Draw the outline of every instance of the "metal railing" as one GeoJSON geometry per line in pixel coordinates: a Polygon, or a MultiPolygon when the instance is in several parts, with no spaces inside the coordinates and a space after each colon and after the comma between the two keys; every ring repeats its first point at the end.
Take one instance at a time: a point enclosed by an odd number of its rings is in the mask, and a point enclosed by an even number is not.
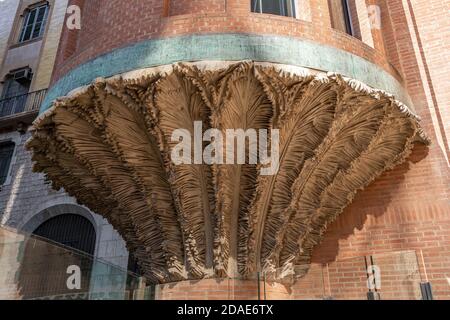
{"type": "Polygon", "coordinates": [[[0,99],[0,118],[14,115],[18,114],[38,111],[46,95],[47,89],[36,91],[16,96],[0,99]]]}
{"type": "Polygon", "coordinates": [[[437,299],[445,299],[449,296],[445,276],[448,269],[443,267],[442,276],[429,278],[421,250],[404,250],[352,257],[333,261],[294,266],[288,273],[283,267],[269,272],[252,272],[245,277],[213,278],[207,277],[186,282],[180,286],[175,282],[159,285],[146,280],[143,276],[127,270],[103,259],[38,236],[18,231],[8,227],[0,226],[0,299],[62,300],[121,300],[208,299],[212,297],[230,300],[365,300],[432,300],[434,294],[437,299]],[[74,288],[68,286],[68,280],[78,277],[79,285],[74,288]],[[432,285],[437,288],[433,294],[432,285]]]}

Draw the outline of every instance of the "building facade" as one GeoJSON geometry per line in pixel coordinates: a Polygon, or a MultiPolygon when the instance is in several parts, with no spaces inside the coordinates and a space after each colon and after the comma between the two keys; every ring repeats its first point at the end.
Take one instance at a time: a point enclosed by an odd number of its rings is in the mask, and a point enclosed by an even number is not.
{"type": "MultiPolygon", "coordinates": [[[[445,14],[449,9],[447,1],[305,0],[250,1],[224,0],[171,1],[167,0],[132,1],[71,0],[60,6],[80,9],[80,28],[63,27],[53,72],[47,92],[27,146],[33,155],[34,171],[43,173],[55,189],[63,188],[73,198],[44,186],[42,175],[30,173],[30,156],[23,148],[27,135],[21,140],[27,178],[36,180],[36,197],[76,202],[108,220],[92,215],[117,240],[120,234],[149,284],[157,285],[158,299],[257,298],[262,276],[266,298],[381,298],[417,299],[425,296],[426,285],[431,284],[434,299],[450,299],[449,147],[449,99],[445,76],[450,66],[444,57],[450,44],[450,26],[445,14]],[[218,133],[231,129],[280,130],[280,161],[275,175],[260,175],[261,166],[215,162],[176,165],[170,157],[176,145],[170,137],[177,128],[195,135],[194,121],[218,133]]],[[[19,186],[15,198],[21,209],[11,210],[11,192],[5,187],[4,223],[20,229],[37,211],[29,206],[19,186]]],[[[18,178],[21,163],[12,161],[11,189],[18,178]]],[[[66,22],[77,17],[77,9],[66,15],[66,22]]]]}
{"type": "MultiPolygon", "coordinates": [[[[63,190],[55,191],[46,183],[43,175],[32,172],[31,153],[25,149],[25,143],[31,136],[29,129],[32,122],[36,118],[49,86],[66,15],[68,2],[64,0],[48,1],[10,0],[0,2],[0,19],[1,23],[0,46],[0,109],[1,185],[0,189],[1,227],[6,229],[1,232],[1,241],[4,250],[1,258],[2,276],[0,298],[17,297],[26,296],[26,292],[20,295],[16,279],[19,273],[14,263],[18,261],[15,254],[29,234],[34,234],[40,227],[56,222],[59,217],[70,217],[74,215],[83,219],[86,226],[95,229],[87,247],[82,248],[96,258],[105,260],[126,270],[128,263],[128,252],[122,239],[106,220],[77,203],[75,199],[67,195],[63,190]]],[[[70,226],[75,221],[60,219],[61,230],[66,228],[67,241],[78,241],[87,234],[70,226]],[[79,239],[69,239],[74,231],[80,233],[79,239]]],[[[28,290],[44,293],[44,287],[37,286],[28,290]]],[[[47,234],[47,238],[58,237],[53,231],[53,236],[47,234]]],[[[27,261],[33,265],[33,259],[27,261]]],[[[65,242],[61,237],[58,242],[65,242]]],[[[38,275],[39,271],[33,272],[38,275]]]]}

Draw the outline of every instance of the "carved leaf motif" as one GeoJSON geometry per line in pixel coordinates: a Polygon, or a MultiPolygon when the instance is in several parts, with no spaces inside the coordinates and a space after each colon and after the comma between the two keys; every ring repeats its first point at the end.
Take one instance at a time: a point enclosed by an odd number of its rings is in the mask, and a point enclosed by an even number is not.
{"type": "MultiPolygon", "coordinates": [[[[196,277],[200,277],[206,274],[205,268],[212,268],[213,250],[213,238],[212,229],[214,206],[214,195],[210,167],[204,164],[189,164],[175,165],[168,163],[172,175],[171,184],[179,211],[182,215],[181,219],[186,245],[185,253],[190,266],[189,270],[196,277]]],[[[210,111],[191,82],[183,77],[180,71],[176,71],[160,82],[156,93],[155,104],[159,112],[159,121],[157,125],[164,136],[164,143],[169,146],[168,153],[170,153],[177,142],[170,141],[173,133],[177,128],[187,130],[194,139],[194,124],[197,120],[202,123],[203,130],[207,130],[209,126],[210,111]]],[[[194,153],[190,157],[194,161],[194,153]]]]}
{"type": "Polygon", "coordinates": [[[309,264],[312,252],[312,248],[319,243],[328,225],[337,218],[337,217],[353,199],[357,191],[361,190],[368,186],[371,182],[385,170],[394,167],[396,163],[403,162],[410,152],[413,147],[413,142],[411,138],[413,136],[414,128],[409,121],[401,117],[395,117],[390,114],[384,118],[383,122],[376,135],[367,148],[362,152],[361,156],[352,162],[348,170],[339,172],[331,184],[323,191],[320,206],[310,217],[308,231],[299,240],[299,254],[295,261],[297,265],[309,264]]]}
{"type": "MultiPolygon", "coordinates": [[[[248,207],[255,191],[258,171],[255,165],[237,164],[235,165],[220,165],[217,178],[217,201],[218,233],[216,239],[218,264],[222,269],[222,274],[235,275],[238,271],[238,251],[239,235],[248,232],[248,207]]],[[[255,76],[253,65],[244,64],[239,68],[235,70],[227,82],[227,94],[223,106],[218,112],[217,121],[218,127],[226,137],[226,129],[252,129],[256,130],[269,128],[273,110],[269,100],[262,92],[262,86],[255,76]]]]}
{"type": "Polygon", "coordinates": [[[334,116],[334,109],[336,97],[336,85],[332,83],[316,81],[312,82],[309,77],[302,82],[300,78],[294,79],[285,75],[268,75],[262,72],[262,81],[271,100],[278,104],[282,114],[274,126],[280,129],[280,168],[277,174],[272,176],[262,177],[258,183],[258,189],[251,208],[251,217],[255,222],[250,233],[253,237],[249,245],[250,249],[256,256],[256,262],[266,258],[271,249],[264,248],[261,252],[263,233],[265,237],[265,243],[270,247],[275,240],[282,223],[281,214],[289,205],[292,196],[291,187],[294,181],[298,176],[305,161],[312,156],[316,148],[326,136],[334,116]],[[279,87],[274,89],[275,84],[279,87]]]}
{"type": "Polygon", "coordinates": [[[32,138],[27,145],[33,152],[34,170],[45,173],[54,188],[63,188],[82,204],[108,219],[124,238],[130,251],[134,253],[148,280],[161,283],[214,276],[250,276],[253,271],[273,272],[277,278],[293,274],[301,277],[309,268],[300,265],[309,263],[313,248],[320,242],[328,226],[351,202],[356,194],[385,171],[406,160],[415,141],[428,142],[414,115],[391,96],[354,80],[344,79],[340,75],[302,76],[282,72],[244,61],[220,70],[201,70],[195,66],[179,65],[167,74],[152,73],[142,78],[98,80],[73,96],[56,100],[53,107],[36,121],[32,138]],[[248,149],[245,164],[192,164],[175,165],[171,160],[171,152],[176,144],[171,138],[175,129],[185,129],[194,135],[194,121],[201,121],[203,129],[218,128],[226,138],[226,129],[280,129],[280,169],[274,176],[259,176],[261,165],[248,164],[248,149]]]}
{"type": "Polygon", "coordinates": [[[339,172],[347,170],[350,164],[359,157],[363,150],[368,146],[380,127],[385,111],[384,107],[389,101],[370,99],[357,95],[344,86],[342,95],[337,104],[337,109],[343,110],[337,113],[327,136],[319,147],[315,151],[314,157],[307,160],[300,174],[292,186],[293,197],[289,206],[282,214],[283,224],[281,230],[287,230],[279,233],[276,250],[272,253],[272,257],[266,260],[266,268],[271,268],[283,266],[294,260],[298,250],[298,238],[308,230],[311,216],[315,210],[320,206],[321,194],[339,172]],[[356,133],[359,138],[354,138],[356,133]]]}

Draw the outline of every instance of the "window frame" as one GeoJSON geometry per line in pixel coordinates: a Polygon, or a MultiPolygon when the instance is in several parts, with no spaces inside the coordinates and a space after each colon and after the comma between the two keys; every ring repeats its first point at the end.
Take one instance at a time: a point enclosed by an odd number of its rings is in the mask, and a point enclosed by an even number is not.
{"type": "Polygon", "coordinates": [[[50,5],[47,1],[43,3],[41,2],[28,7],[24,11],[23,15],[23,20],[19,35],[18,42],[19,44],[38,39],[43,37],[47,26],[49,13],[50,9],[50,5]],[[39,15],[42,8],[45,10],[41,21],[38,21],[39,15]],[[39,34],[36,36],[34,36],[38,22],[40,25],[39,34]],[[31,26],[30,34],[26,39],[27,29],[31,26]],[[33,12],[35,12],[32,23],[29,22],[33,12]]]}
{"type": "Polygon", "coordinates": [[[342,0],[342,5],[344,16],[344,20],[346,27],[347,34],[351,35],[349,36],[354,36],[354,30],[353,25],[350,8],[348,1],[349,0],[342,0]]]}
{"type": "Polygon", "coordinates": [[[10,181],[11,174],[11,170],[14,163],[16,150],[17,146],[17,142],[11,139],[10,140],[6,140],[0,141],[0,148],[4,146],[8,146],[8,145],[12,146],[12,149],[7,168],[5,168],[5,175],[0,175],[0,189],[1,191],[1,187],[8,185],[9,185],[10,181]],[[4,178],[2,182],[2,180],[3,176],[4,178]]]}
{"type": "Polygon", "coordinates": [[[0,100],[11,98],[22,95],[30,93],[31,84],[33,79],[33,75],[34,75],[30,67],[26,66],[28,67],[23,67],[18,69],[12,70],[7,74],[6,75],[2,82],[1,81],[2,85],[0,92],[0,100]],[[28,71],[31,76],[26,85],[14,79],[14,75],[18,72],[20,72],[21,71],[28,71]],[[25,88],[26,86],[26,91],[12,94],[10,92],[12,84],[13,86],[14,81],[18,82],[20,84],[25,88]]]}
{"type": "Polygon", "coordinates": [[[273,1],[278,1],[280,4],[280,14],[274,13],[269,13],[263,12],[263,5],[262,0],[255,0],[255,4],[254,8],[252,5],[252,1],[250,1],[250,10],[252,13],[263,14],[268,14],[285,17],[297,19],[297,5],[296,0],[275,0],[273,1]],[[257,6],[259,2],[259,11],[257,11],[257,6]],[[287,12],[283,12],[285,11],[285,6],[288,8],[287,12]]]}
{"type": "Polygon", "coordinates": [[[328,4],[329,12],[331,23],[331,27],[334,29],[344,33],[350,36],[355,37],[355,28],[353,24],[351,8],[348,0],[328,0],[328,4]]]}

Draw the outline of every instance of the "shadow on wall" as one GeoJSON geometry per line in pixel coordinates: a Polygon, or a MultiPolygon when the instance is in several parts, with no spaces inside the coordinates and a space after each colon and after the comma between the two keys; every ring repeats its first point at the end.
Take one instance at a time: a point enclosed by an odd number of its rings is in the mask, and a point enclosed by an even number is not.
{"type": "MultiPolygon", "coordinates": [[[[391,203],[393,195],[399,190],[404,180],[406,173],[410,170],[411,164],[415,164],[426,158],[429,152],[429,147],[416,143],[412,153],[406,162],[389,171],[385,172],[381,177],[376,180],[366,189],[357,193],[353,203],[348,206],[335,222],[332,223],[325,234],[323,242],[313,250],[312,263],[330,263],[335,261],[339,255],[340,251],[339,241],[347,239],[356,234],[354,229],[362,231],[369,216],[378,217],[385,215],[391,203]],[[387,180],[391,183],[387,186],[388,190],[380,193],[379,187],[377,183],[383,180],[387,180]],[[372,194],[382,195],[375,200],[368,200],[372,194]],[[387,178],[395,171],[395,179],[387,178]],[[368,210],[364,209],[371,208],[368,210]]],[[[353,252],[359,256],[372,253],[370,244],[364,247],[367,252],[353,252]]],[[[372,241],[369,237],[368,241],[372,241]]]]}

